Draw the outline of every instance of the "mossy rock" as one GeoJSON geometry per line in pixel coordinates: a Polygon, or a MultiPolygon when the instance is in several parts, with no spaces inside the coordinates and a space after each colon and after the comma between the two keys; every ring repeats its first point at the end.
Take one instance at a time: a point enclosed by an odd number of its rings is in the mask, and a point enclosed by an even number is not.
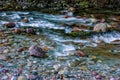
{"type": "Polygon", "coordinates": [[[82,31],[78,32],[74,32],[68,33],[66,34],[74,37],[83,36],[89,36],[93,33],[92,32],[82,31]]]}

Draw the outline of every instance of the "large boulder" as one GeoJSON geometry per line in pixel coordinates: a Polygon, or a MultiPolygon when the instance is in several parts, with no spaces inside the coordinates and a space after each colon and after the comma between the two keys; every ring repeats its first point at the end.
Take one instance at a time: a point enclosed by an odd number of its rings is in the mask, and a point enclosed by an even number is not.
{"type": "Polygon", "coordinates": [[[97,23],[94,27],[93,31],[98,32],[104,32],[108,30],[106,29],[112,27],[108,24],[106,23],[97,23]]]}
{"type": "Polygon", "coordinates": [[[30,54],[31,56],[40,57],[42,58],[46,56],[46,52],[41,48],[37,46],[31,46],[29,49],[30,54]]]}

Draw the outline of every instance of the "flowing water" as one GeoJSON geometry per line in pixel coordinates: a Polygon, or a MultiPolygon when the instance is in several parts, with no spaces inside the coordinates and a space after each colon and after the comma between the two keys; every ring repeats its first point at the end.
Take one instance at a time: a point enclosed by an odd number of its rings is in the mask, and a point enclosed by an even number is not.
{"type": "MultiPolygon", "coordinates": [[[[68,26],[63,26],[62,23],[72,24],[74,23],[78,23],[83,24],[89,26],[94,26],[93,21],[92,23],[91,18],[78,18],[74,17],[68,18],[64,18],[64,15],[59,15],[45,14],[38,12],[17,12],[12,11],[8,12],[0,12],[0,26],[5,23],[8,22],[12,22],[10,21],[17,23],[16,28],[21,27],[30,27],[28,26],[35,28],[37,32],[35,33],[38,35],[28,36],[30,38],[37,39],[38,45],[41,45],[53,47],[54,49],[55,50],[51,51],[48,52],[56,56],[67,56],[71,53],[76,51],[76,49],[82,49],[92,47],[92,49],[96,49],[95,51],[97,51],[97,49],[99,46],[98,40],[104,42],[99,44],[108,44],[115,40],[120,40],[120,33],[116,31],[113,31],[100,34],[92,34],[91,36],[87,36],[84,38],[79,36],[75,37],[70,36],[64,34],[69,33],[70,33],[72,28],[68,26]],[[24,23],[20,21],[25,17],[26,17],[30,20],[29,21],[28,23],[24,23]],[[83,46],[80,46],[81,45],[83,46]]],[[[118,56],[115,56],[115,58],[110,57],[109,59],[107,56],[108,60],[106,58],[106,61],[108,64],[112,64],[113,62],[118,63],[119,63],[119,61],[118,56]]],[[[28,39],[25,35],[24,37],[18,34],[14,37],[16,38],[26,40],[28,39]]],[[[32,42],[31,40],[30,45],[34,45],[35,44],[33,40],[32,42]]],[[[104,55],[100,55],[100,57],[104,57],[104,55]]],[[[118,46],[115,45],[113,46],[118,48],[118,46]]],[[[104,49],[100,52],[104,52],[105,49],[104,49]]],[[[112,48],[108,49],[108,53],[110,50],[112,48]]],[[[89,51],[84,51],[87,52],[89,51]]],[[[110,46],[109,44],[108,46],[110,46]]],[[[99,57],[99,54],[98,55],[99,57]]]]}
{"type": "MultiPolygon", "coordinates": [[[[62,55],[58,54],[59,56],[64,56],[68,55],[67,52],[76,50],[76,48],[79,47],[74,44],[80,44],[80,43],[84,45],[84,47],[87,46],[96,47],[98,46],[97,41],[101,40],[102,41],[106,43],[110,43],[115,40],[120,40],[120,33],[115,31],[114,31],[107,33],[96,35],[92,35],[91,37],[83,39],[80,37],[74,37],[66,36],[63,34],[71,32],[71,28],[68,26],[63,26],[60,24],[65,23],[70,23],[68,24],[77,23],[79,22],[79,23],[91,26],[93,26],[93,24],[91,20],[89,19],[91,18],[77,18],[73,17],[69,18],[64,18],[64,15],[57,15],[47,14],[43,14],[39,12],[1,12],[0,15],[0,26],[3,26],[1,25],[7,22],[9,22],[11,21],[16,23],[18,25],[15,27],[29,26],[42,29],[42,33],[38,32],[37,31],[38,36],[39,34],[43,34],[44,35],[43,39],[44,38],[42,42],[46,43],[45,44],[48,42],[45,42],[46,37],[50,39],[52,42],[56,43],[56,48],[54,52],[58,52],[55,54],[58,55],[56,54],[59,53],[63,53],[61,54],[62,55]],[[21,22],[21,18],[22,20],[25,16],[26,17],[28,18],[30,22],[29,23],[25,23],[21,22]]],[[[48,44],[51,45],[53,44],[48,44]]]]}

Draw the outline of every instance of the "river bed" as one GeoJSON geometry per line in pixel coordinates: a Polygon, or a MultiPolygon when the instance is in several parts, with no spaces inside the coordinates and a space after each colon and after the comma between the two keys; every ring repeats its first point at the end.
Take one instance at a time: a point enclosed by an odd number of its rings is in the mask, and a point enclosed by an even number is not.
{"type": "MultiPolygon", "coordinates": [[[[69,35],[65,35],[66,33],[70,33],[71,31],[71,27],[67,26],[63,26],[62,23],[72,24],[74,23],[78,23],[83,24],[89,26],[94,26],[93,21],[92,23],[91,18],[78,18],[74,17],[68,18],[64,18],[64,15],[59,15],[45,14],[38,12],[17,12],[12,11],[8,12],[0,12],[0,26],[1,31],[0,34],[3,34],[0,39],[0,51],[1,55],[7,55],[7,59],[4,60],[4,58],[0,58],[0,73],[1,80],[9,80],[8,78],[4,79],[2,78],[10,76],[19,78],[19,76],[25,77],[31,75],[32,75],[36,76],[35,72],[36,73],[43,79],[37,79],[40,80],[52,80],[57,76],[56,80],[61,80],[61,76],[67,79],[68,80],[112,80],[113,77],[114,79],[115,80],[119,80],[120,78],[120,55],[119,53],[120,45],[116,45],[110,44],[112,41],[116,40],[120,40],[120,33],[116,31],[112,31],[104,33],[98,34],[93,34],[84,38],[80,36],[74,37],[69,35]],[[6,29],[2,27],[2,24],[13,21],[17,24],[15,28],[30,27],[31,27],[35,28],[36,34],[37,35],[31,35],[24,33],[19,34],[13,33],[10,29],[6,29]],[[47,55],[48,53],[48,58],[37,58],[29,55],[29,53],[28,48],[33,45],[37,45],[41,47],[48,47],[52,48],[52,50],[48,50],[47,55]],[[83,57],[76,55],[76,53],[78,49],[82,51],[88,55],[87,57],[83,57]],[[28,24],[21,21],[24,17],[27,17],[29,20],[28,24]],[[21,67],[24,69],[22,71],[18,76],[17,73],[21,67]],[[26,48],[22,51],[17,51],[21,48],[26,48]],[[117,48],[118,52],[114,52],[117,48]]],[[[9,79],[12,80],[18,80],[16,79],[9,79]]],[[[36,79],[29,79],[32,80],[38,80],[36,79]]]]}

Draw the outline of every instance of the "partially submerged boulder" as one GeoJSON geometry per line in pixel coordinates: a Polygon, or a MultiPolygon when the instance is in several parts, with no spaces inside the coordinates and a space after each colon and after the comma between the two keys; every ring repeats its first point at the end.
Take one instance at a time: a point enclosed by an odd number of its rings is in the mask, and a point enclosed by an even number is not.
{"type": "Polygon", "coordinates": [[[42,58],[46,56],[46,52],[41,48],[37,46],[31,46],[29,49],[30,54],[31,56],[40,57],[42,58]]]}
{"type": "Polygon", "coordinates": [[[98,32],[106,32],[108,27],[109,28],[112,26],[106,23],[97,23],[94,27],[93,31],[98,32]]]}

